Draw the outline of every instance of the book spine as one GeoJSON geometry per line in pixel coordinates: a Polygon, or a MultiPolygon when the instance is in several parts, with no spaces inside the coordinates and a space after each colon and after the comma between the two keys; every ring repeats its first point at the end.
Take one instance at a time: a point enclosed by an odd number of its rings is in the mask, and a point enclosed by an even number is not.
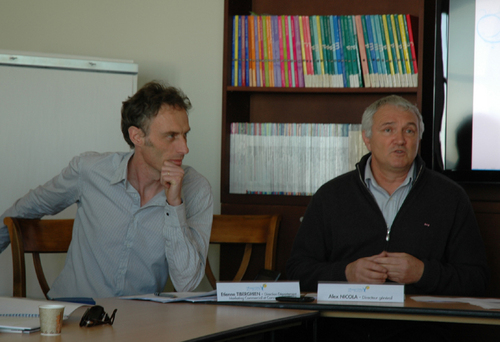
{"type": "Polygon", "coordinates": [[[414,38],[412,20],[412,19],[409,13],[406,16],[408,29],[407,29],[409,37],[409,40],[412,58],[413,66],[416,75],[417,73],[418,75],[418,66],[416,52],[414,38]]]}
{"type": "Polygon", "coordinates": [[[333,37],[331,17],[330,15],[323,17],[327,43],[326,44],[326,49],[328,58],[327,62],[328,66],[328,87],[335,87],[335,59],[333,56],[333,42],[334,38],[333,37]]]}
{"type": "Polygon", "coordinates": [[[381,53],[383,57],[385,75],[386,87],[394,87],[392,80],[389,57],[388,56],[388,51],[385,33],[382,20],[382,15],[378,15],[374,17],[376,17],[377,29],[377,33],[379,37],[380,45],[381,49],[381,53]]]}
{"type": "Polygon", "coordinates": [[[280,62],[280,81],[281,87],[285,87],[286,86],[285,77],[285,63],[284,59],[283,34],[283,16],[279,16],[278,19],[278,38],[280,62]]]}
{"type": "Polygon", "coordinates": [[[401,55],[399,38],[398,29],[396,22],[395,15],[391,14],[390,17],[391,24],[393,33],[394,43],[396,55],[396,60],[399,73],[400,86],[405,88],[405,72],[403,68],[402,58],[401,55]]]}
{"type": "Polygon", "coordinates": [[[390,70],[390,83],[392,87],[396,86],[395,72],[392,53],[390,40],[387,22],[386,16],[381,14],[380,18],[382,23],[382,34],[384,41],[385,47],[386,45],[385,49],[387,52],[387,62],[388,70],[390,70]]]}
{"type": "Polygon", "coordinates": [[[413,86],[412,77],[412,69],[411,71],[412,66],[410,64],[410,57],[408,53],[408,44],[406,39],[406,35],[404,21],[404,16],[401,14],[398,15],[398,20],[401,38],[402,44],[402,48],[405,66],[408,77],[408,86],[411,87],[413,86]]]}
{"type": "Polygon", "coordinates": [[[302,58],[302,52],[300,40],[299,17],[297,16],[292,16],[293,29],[292,30],[293,35],[292,39],[294,48],[295,66],[294,70],[296,77],[296,87],[303,87],[303,81],[302,58]]]}
{"type": "Polygon", "coordinates": [[[242,86],[242,63],[243,57],[241,53],[242,30],[242,18],[243,17],[239,16],[238,31],[237,49],[238,53],[238,57],[237,62],[238,60],[237,67],[238,71],[237,74],[238,78],[237,79],[237,86],[242,86]]]}
{"type": "Polygon", "coordinates": [[[245,63],[245,16],[240,16],[240,39],[239,43],[240,63],[240,73],[239,86],[245,86],[245,82],[246,78],[245,69],[246,68],[245,63]]]}
{"type": "Polygon", "coordinates": [[[240,16],[236,15],[233,18],[233,25],[232,46],[232,71],[231,82],[230,82],[232,86],[237,86],[238,82],[238,33],[239,17],[240,16]]]}
{"type": "Polygon", "coordinates": [[[308,67],[307,63],[306,44],[304,29],[304,18],[303,16],[299,16],[299,23],[300,43],[302,56],[302,60],[303,82],[303,87],[307,87],[308,85],[307,76],[308,78],[308,70],[307,72],[308,67]]]}
{"type": "Polygon", "coordinates": [[[274,87],[281,87],[281,68],[280,59],[279,44],[278,21],[278,16],[273,15],[275,16],[271,16],[272,36],[273,63],[274,67],[274,87]]]}
{"type": "Polygon", "coordinates": [[[349,87],[353,88],[356,87],[355,61],[353,52],[351,39],[354,35],[351,27],[349,24],[349,15],[345,15],[340,18],[342,18],[342,28],[346,34],[342,36],[345,38],[344,44],[344,48],[346,52],[346,60],[348,64],[348,68],[347,69],[349,73],[348,78],[349,87]]]}
{"type": "Polygon", "coordinates": [[[320,75],[318,80],[319,82],[319,86],[321,87],[325,87],[324,77],[325,73],[325,69],[323,47],[322,31],[321,22],[321,16],[315,16],[315,20],[316,24],[315,26],[317,30],[318,47],[319,57],[319,67],[320,75]]]}
{"type": "Polygon", "coordinates": [[[343,36],[345,32],[342,31],[341,22],[341,17],[339,16],[334,16],[334,19],[336,23],[336,42],[338,42],[338,47],[337,51],[338,51],[337,57],[340,62],[340,68],[342,71],[342,84],[344,88],[348,88],[348,83],[347,76],[345,56],[344,55],[343,36]]]}
{"type": "Polygon", "coordinates": [[[255,48],[254,21],[255,17],[253,16],[248,16],[248,34],[249,56],[249,86],[254,87],[256,86],[256,82],[255,55],[255,48]]]}
{"type": "Polygon", "coordinates": [[[325,33],[326,41],[326,52],[327,60],[326,62],[328,66],[328,87],[335,87],[335,59],[333,55],[333,47],[335,39],[333,35],[331,17],[330,15],[324,15],[323,18],[323,24],[325,33]]]}
{"type": "Polygon", "coordinates": [[[308,87],[313,87],[314,69],[314,62],[312,48],[312,41],[311,43],[312,37],[310,27],[310,20],[309,16],[305,16],[303,17],[304,21],[304,37],[306,45],[305,46],[306,53],[307,59],[307,63],[308,83],[309,83],[308,87]]]}
{"type": "Polygon", "coordinates": [[[229,192],[234,194],[237,190],[237,167],[236,163],[237,145],[237,140],[236,131],[238,123],[232,122],[230,124],[230,159],[229,163],[230,167],[229,184],[230,187],[229,192]]]}
{"type": "Polygon", "coordinates": [[[380,37],[377,21],[375,15],[370,15],[371,24],[373,35],[374,42],[375,52],[377,59],[377,68],[379,72],[379,79],[381,87],[387,87],[386,77],[385,62],[383,52],[383,48],[381,43],[379,39],[380,37]]]}
{"type": "Polygon", "coordinates": [[[356,27],[358,42],[358,48],[360,56],[364,87],[370,87],[370,78],[367,58],[366,51],[363,29],[361,21],[361,16],[356,14],[354,18],[356,27]]]}
{"type": "Polygon", "coordinates": [[[279,72],[275,73],[277,78],[278,76],[279,80],[280,87],[286,87],[286,81],[285,77],[286,69],[286,47],[285,42],[284,21],[286,16],[280,15],[276,15],[276,29],[277,33],[276,42],[277,47],[276,52],[278,55],[277,59],[279,62],[279,72]]]}
{"type": "Polygon", "coordinates": [[[266,29],[268,49],[269,66],[270,82],[270,87],[274,87],[276,86],[275,67],[275,62],[274,57],[275,59],[274,48],[274,38],[273,29],[272,16],[268,15],[266,17],[266,29]]]}
{"type": "Polygon", "coordinates": [[[353,61],[355,75],[354,79],[356,87],[362,87],[362,78],[359,49],[358,48],[358,42],[356,26],[354,20],[354,16],[349,14],[348,19],[348,24],[352,31],[351,41],[353,61]]]}
{"type": "Polygon", "coordinates": [[[413,34],[411,31],[411,19],[410,15],[403,15],[403,20],[405,24],[405,29],[406,37],[408,48],[408,52],[410,61],[410,65],[412,70],[412,78],[413,84],[412,82],[413,87],[417,87],[418,83],[418,70],[416,57],[415,48],[413,40],[413,34]],[[410,38],[411,35],[411,40],[410,38]]]}
{"type": "Polygon", "coordinates": [[[350,49],[351,47],[349,42],[349,38],[353,32],[350,32],[348,26],[346,22],[347,21],[346,16],[339,16],[339,20],[341,25],[341,34],[342,44],[344,55],[346,74],[346,79],[347,87],[350,88],[354,86],[352,81],[353,69],[350,49]]]}
{"type": "Polygon", "coordinates": [[[319,16],[319,22],[321,27],[322,45],[324,72],[322,83],[323,83],[323,87],[331,87],[330,80],[330,59],[329,57],[327,32],[328,30],[327,26],[325,22],[326,16],[319,16]]]}
{"type": "Polygon", "coordinates": [[[397,60],[393,31],[392,30],[392,26],[390,18],[390,15],[383,15],[384,24],[387,28],[388,44],[388,51],[390,51],[391,65],[392,68],[391,71],[394,70],[394,81],[393,83],[395,87],[401,87],[401,82],[397,60]]]}
{"type": "Polygon", "coordinates": [[[268,54],[268,58],[269,80],[269,84],[270,88],[275,86],[274,75],[273,53],[272,42],[272,31],[271,20],[271,16],[267,15],[266,17],[265,15],[266,25],[267,47],[268,54]]]}
{"type": "Polygon", "coordinates": [[[332,87],[342,87],[342,84],[339,70],[338,66],[337,55],[337,46],[335,36],[335,31],[336,29],[333,16],[332,15],[328,16],[328,17],[330,28],[331,42],[330,40],[331,48],[330,46],[331,51],[332,65],[333,66],[332,87]]]}
{"type": "Polygon", "coordinates": [[[310,16],[309,19],[309,30],[311,37],[311,52],[312,56],[313,68],[314,72],[312,77],[311,78],[311,86],[313,87],[317,87],[316,82],[317,77],[318,73],[318,63],[317,63],[319,58],[318,56],[315,30],[314,28],[316,20],[314,16],[310,16]]]}
{"type": "Polygon", "coordinates": [[[245,80],[244,85],[248,87],[250,84],[250,73],[249,66],[250,62],[249,53],[249,47],[248,20],[248,16],[245,16],[244,24],[245,24],[244,30],[245,34],[244,39],[244,46],[245,66],[245,80]]]}
{"type": "Polygon", "coordinates": [[[258,16],[254,16],[254,35],[255,59],[255,81],[256,87],[260,87],[262,83],[261,84],[260,73],[260,50],[259,46],[258,29],[258,21],[259,17],[258,16]]]}
{"type": "Polygon", "coordinates": [[[370,48],[370,54],[372,63],[373,71],[374,78],[373,79],[372,85],[375,87],[380,87],[380,81],[379,72],[376,53],[375,52],[375,45],[372,28],[370,15],[366,15],[365,18],[366,27],[368,35],[369,42],[370,48]]]}
{"type": "Polygon", "coordinates": [[[262,16],[258,16],[257,18],[258,28],[258,35],[259,57],[259,65],[260,83],[259,87],[265,87],[266,81],[265,77],[264,46],[264,42],[262,22],[262,16]]]}
{"type": "Polygon", "coordinates": [[[368,68],[369,72],[369,77],[370,87],[374,87],[374,73],[373,69],[371,56],[370,51],[370,44],[368,39],[368,35],[366,27],[366,21],[364,17],[364,15],[360,15],[361,19],[360,19],[362,27],[363,34],[365,41],[365,50],[367,61],[368,68]]]}
{"type": "Polygon", "coordinates": [[[398,42],[398,47],[401,64],[402,76],[402,86],[405,87],[409,87],[409,79],[408,74],[409,74],[406,63],[403,49],[403,45],[401,33],[401,29],[399,23],[399,19],[397,14],[393,14],[396,29],[396,33],[398,42]]]}
{"type": "Polygon", "coordinates": [[[337,68],[337,87],[345,87],[345,73],[342,54],[340,38],[340,31],[338,20],[338,16],[332,16],[334,32],[335,50],[335,56],[337,68]]]}
{"type": "Polygon", "coordinates": [[[266,87],[270,87],[271,85],[270,81],[269,68],[269,55],[267,39],[268,39],[267,32],[267,25],[266,16],[262,16],[262,28],[263,44],[264,60],[263,58],[264,64],[264,76],[265,82],[264,86],[266,87]]]}
{"type": "Polygon", "coordinates": [[[239,22],[238,29],[239,27],[238,36],[238,86],[242,86],[243,72],[244,60],[243,62],[244,56],[242,53],[243,49],[242,48],[242,41],[244,36],[243,29],[243,16],[239,16],[239,22]]]}
{"type": "Polygon", "coordinates": [[[316,87],[323,87],[323,75],[325,70],[323,63],[323,50],[321,38],[321,30],[318,24],[319,20],[319,16],[316,15],[310,19],[312,22],[314,31],[312,31],[314,35],[314,45],[316,53],[315,64],[316,64],[315,77],[316,87]]]}
{"type": "Polygon", "coordinates": [[[300,29],[300,20],[299,16],[293,16],[294,28],[294,40],[296,55],[297,74],[298,82],[298,87],[304,87],[304,80],[303,61],[304,59],[302,51],[303,51],[301,36],[300,29]]]}
{"type": "Polygon", "coordinates": [[[290,87],[289,69],[289,65],[288,44],[288,39],[287,20],[287,16],[282,16],[282,28],[283,34],[282,38],[283,50],[284,72],[284,86],[286,87],[290,87]]]}
{"type": "Polygon", "coordinates": [[[290,85],[292,87],[296,87],[296,69],[295,54],[295,50],[293,44],[293,31],[292,16],[287,16],[287,22],[288,28],[287,26],[288,36],[288,46],[287,44],[289,54],[288,54],[290,62],[289,69],[290,85]]]}

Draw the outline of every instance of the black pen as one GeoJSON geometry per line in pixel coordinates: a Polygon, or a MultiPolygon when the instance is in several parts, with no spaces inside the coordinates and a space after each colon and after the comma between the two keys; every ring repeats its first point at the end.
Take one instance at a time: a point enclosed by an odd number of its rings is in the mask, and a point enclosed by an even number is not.
{"type": "Polygon", "coordinates": [[[159,292],[155,292],[154,295],[156,296],[163,297],[172,298],[176,298],[178,297],[172,294],[159,292]]]}

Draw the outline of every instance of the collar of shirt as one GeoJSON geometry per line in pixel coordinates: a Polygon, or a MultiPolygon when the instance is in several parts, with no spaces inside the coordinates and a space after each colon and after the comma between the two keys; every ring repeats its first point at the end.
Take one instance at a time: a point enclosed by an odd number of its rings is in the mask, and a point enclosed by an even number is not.
{"type": "Polygon", "coordinates": [[[391,227],[395,217],[406,197],[411,189],[415,175],[415,161],[412,165],[405,179],[392,195],[391,195],[376,182],[371,169],[371,157],[370,155],[365,168],[365,175],[364,180],[369,190],[373,195],[385,219],[387,226],[391,227]]]}
{"type": "Polygon", "coordinates": [[[113,185],[123,181],[126,181],[127,177],[127,169],[128,163],[130,159],[133,156],[134,152],[133,150],[125,155],[124,156],[121,162],[110,181],[110,185],[111,183],[113,185]]]}
{"type": "MultiPolygon", "coordinates": [[[[134,153],[134,151],[131,151],[123,156],[123,158],[110,180],[110,185],[114,185],[116,184],[123,183],[125,187],[127,192],[134,193],[138,195],[137,191],[131,184],[127,182],[127,176],[128,164],[130,160],[134,153]]],[[[153,197],[144,207],[155,206],[163,206],[168,203],[166,201],[166,196],[164,191],[161,191],[153,197]]]]}

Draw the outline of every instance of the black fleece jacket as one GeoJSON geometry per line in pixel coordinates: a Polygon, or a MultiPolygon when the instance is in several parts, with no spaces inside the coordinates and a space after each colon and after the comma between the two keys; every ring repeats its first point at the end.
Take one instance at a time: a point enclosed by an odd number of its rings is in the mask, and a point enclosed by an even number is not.
{"type": "Polygon", "coordinates": [[[345,269],[348,264],[360,258],[376,255],[383,251],[408,253],[424,262],[424,271],[420,280],[416,283],[405,286],[405,294],[480,296],[484,294],[489,274],[484,246],[470,201],[464,190],[457,184],[437,172],[427,169],[422,159],[418,155],[416,160],[417,176],[409,193],[394,220],[391,230],[390,239],[386,241],[387,227],[381,211],[364,181],[364,171],[369,154],[363,157],[354,170],[325,183],[316,193],[309,204],[294,243],[290,258],[287,263],[287,275],[289,279],[300,280],[301,291],[316,291],[318,281],[346,281],[345,269]]]}

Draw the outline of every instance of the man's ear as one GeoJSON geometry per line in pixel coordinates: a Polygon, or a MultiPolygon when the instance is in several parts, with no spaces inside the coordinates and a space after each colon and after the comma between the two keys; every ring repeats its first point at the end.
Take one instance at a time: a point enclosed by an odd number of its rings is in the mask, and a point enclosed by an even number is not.
{"type": "Polygon", "coordinates": [[[132,142],[135,146],[142,146],[144,143],[145,134],[144,133],[140,128],[134,126],[130,126],[128,129],[129,137],[132,142]]]}
{"type": "Polygon", "coordinates": [[[371,148],[370,139],[366,137],[365,131],[363,129],[362,134],[362,138],[365,144],[365,145],[370,152],[371,152],[371,148]]]}

